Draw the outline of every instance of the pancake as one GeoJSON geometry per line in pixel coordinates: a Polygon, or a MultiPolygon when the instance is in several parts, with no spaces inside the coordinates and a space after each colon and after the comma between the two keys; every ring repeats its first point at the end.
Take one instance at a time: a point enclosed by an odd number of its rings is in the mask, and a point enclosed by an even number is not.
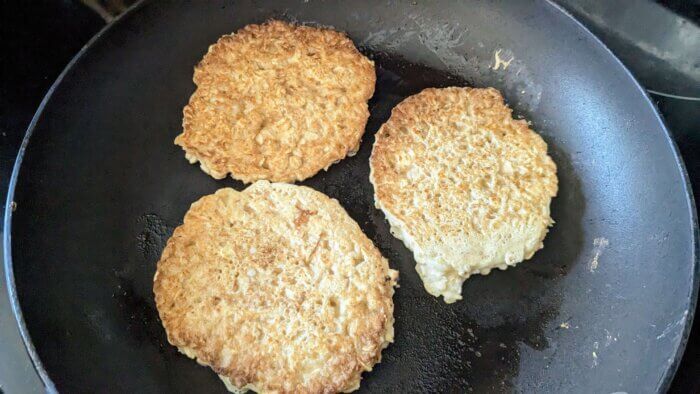
{"type": "Polygon", "coordinates": [[[241,192],[228,188],[222,189],[195,202],[169,240],[158,263],[154,284],[156,305],[169,341],[183,353],[214,370],[232,391],[249,389],[257,392],[304,393],[350,392],[359,387],[362,372],[371,370],[381,359],[381,352],[393,339],[393,294],[399,272],[390,269],[387,261],[336,201],[307,187],[258,181],[241,192]]]}
{"type": "Polygon", "coordinates": [[[361,54],[344,34],[329,29],[294,25],[279,21],[271,21],[261,25],[248,25],[234,34],[223,36],[213,45],[195,69],[194,80],[197,88],[183,112],[183,132],[174,141],[186,151],[186,158],[192,163],[199,162],[202,170],[217,180],[228,175],[247,183],[259,180],[281,182],[302,181],[358,150],[369,114],[367,101],[373,95],[376,78],[373,62],[361,54]]]}
{"type": "Polygon", "coordinates": [[[383,211],[390,224],[392,233],[413,252],[417,270],[427,291],[434,296],[442,296],[448,304],[460,299],[462,284],[471,274],[488,274],[494,268],[505,269],[533,256],[543,245],[543,240],[553,222],[550,216],[550,203],[558,188],[555,164],[547,154],[547,145],[539,135],[530,129],[526,120],[514,120],[499,91],[492,89],[453,88],[427,89],[406,99],[394,108],[390,118],[378,131],[370,160],[370,180],[374,187],[375,205],[383,211]]]}

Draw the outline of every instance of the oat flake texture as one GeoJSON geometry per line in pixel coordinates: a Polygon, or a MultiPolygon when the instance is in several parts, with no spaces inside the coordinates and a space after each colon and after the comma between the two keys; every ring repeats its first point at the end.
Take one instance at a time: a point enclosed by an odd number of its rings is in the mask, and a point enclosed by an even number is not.
{"type": "Polygon", "coordinates": [[[487,274],[494,268],[505,269],[533,256],[543,245],[543,240],[552,222],[550,215],[550,203],[558,188],[555,164],[547,153],[547,145],[539,135],[530,129],[526,121],[513,119],[510,111],[497,89],[452,88],[428,89],[406,99],[394,108],[390,118],[378,131],[370,160],[370,179],[374,187],[376,205],[385,213],[394,235],[402,240],[414,254],[416,269],[429,293],[435,296],[443,296],[447,304],[461,299],[462,282],[472,274],[487,274]]]}
{"type": "Polygon", "coordinates": [[[258,181],[241,192],[228,188],[222,189],[195,202],[169,240],[158,263],[154,284],[156,305],[169,341],[182,352],[214,370],[232,391],[250,389],[259,392],[299,393],[328,393],[353,391],[359,387],[362,373],[369,371],[381,360],[381,351],[393,341],[393,295],[398,275],[337,201],[307,187],[258,181]]]}
{"type": "Polygon", "coordinates": [[[186,151],[186,158],[192,163],[199,162],[203,171],[219,180],[229,175],[246,183],[262,180],[281,182],[302,181],[358,150],[369,114],[367,102],[373,94],[376,78],[374,64],[357,50],[351,40],[341,33],[329,29],[294,25],[279,21],[271,21],[261,25],[248,25],[234,34],[223,36],[213,45],[195,69],[193,80],[197,88],[183,112],[183,131],[174,141],[186,151]]]}

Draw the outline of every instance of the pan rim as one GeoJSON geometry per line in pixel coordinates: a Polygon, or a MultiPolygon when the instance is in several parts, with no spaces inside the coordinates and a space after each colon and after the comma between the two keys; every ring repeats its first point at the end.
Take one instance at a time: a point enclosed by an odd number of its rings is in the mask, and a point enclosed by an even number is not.
{"type": "Polygon", "coordinates": [[[656,387],[656,392],[664,392],[668,391],[682,359],[689,339],[697,306],[700,289],[700,234],[697,210],[689,175],[677,144],[670,132],[669,128],[650,95],[628,68],[612,51],[606,44],[570,13],[552,0],[545,0],[549,5],[563,13],[576,25],[583,30],[599,45],[607,52],[642,94],[647,104],[651,106],[655,116],[660,125],[671,148],[677,166],[680,170],[683,180],[683,185],[688,201],[688,209],[690,214],[693,245],[692,250],[693,273],[686,321],[681,335],[681,339],[672,358],[671,362],[656,387]]]}
{"type": "MultiPolygon", "coordinates": [[[[85,55],[88,51],[100,41],[106,33],[121,23],[121,21],[145,5],[147,0],[139,0],[123,13],[106,25],[90,39],[70,61],[62,71],[46,93],[26,130],[16,157],[9,182],[3,214],[2,251],[4,274],[10,306],[27,354],[36,372],[39,376],[47,392],[57,392],[56,388],[38,355],[26,326],[16,290],[11,249],[12,216],[14,195],[23,159],[32,135],[48,104],[65,77],[85,55]]],[[[687,315],[679,342],[671,360],[656,387],[657,392],[667,392],[676,373],[688,342],[697,305],[700,288],[700,233],[698,221],[697,209],[688,172],[677,145],[664,119],[648,93],[625,65],[600,39],[570,13],[552,0],[542,0],[543,3],[559,12],[569,20],[589,39],[604,50],[643,96],[646,102],[650,106],[670,148],[683,180],[683,187],[688,204],[687,208],[690,216],[692,239],[692,258],[693,270],[687,315]]]]}
{"type": "Polygon", "coordinates": [[[26,326],[16,290],[11,249],[12,215],[15,191],[18,178],[24,156],[34,130],[51,98],[65,77],[95,44],[100,41],[105,34],[129,15],[144,4],[146,0],[139,0],[125,11],[98,31],[72,58],[58,76],[41,101],[26,130],[16,157],[9,182],[3,214],[2,249],[4,276],[11,309],[21,338],[27,354],[47,393],[58,393],[54,383],[50,377],[38,355],[26,326]]]}

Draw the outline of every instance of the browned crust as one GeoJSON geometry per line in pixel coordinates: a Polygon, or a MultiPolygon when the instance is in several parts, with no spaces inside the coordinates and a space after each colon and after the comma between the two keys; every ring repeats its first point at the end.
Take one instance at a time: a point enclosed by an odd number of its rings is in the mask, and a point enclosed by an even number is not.
{"type": "MultiPolygon", "coordinates": [[[[426,129],[434,120],[444,118],[448,119],[454,114],[463,112],[465,107],[458,105],[460,101],[468,103],[475,128],[490,130],[493,138],[525,150],[531,149],[535,160],[533,171],[539,171],[536,175],[544,178],[545,182],[538,182],[525,176],[515,176],[510,179],[520,191],[530,189],[537,199],[549,202],[557,192],[556,166],[547,153],[547,145],[539,135],[531,130],[525,120],[512,119],[512,110],[506,105],[500,92],[493,88],[428,88],[415,95],[408,97],[394,108],[388,121],[382,125],[376,135],[370,162],[376,197],[384,207],[391,210],[394,204],[404,205],[404,198],[414,190],[399,187],[396,182],[406,176],[395,166],[398,155],[407,150],[419,151],[424,149],[414,145],[410,134],[421,133],[421,128],[426,129]]],[[[430,157],[433,162],[414,162],[420,166],[429,166],[441,160],[439,153],[423,151],[422,155],[430,157]]],[[[400,219],[407,219],[397,209],[395,215],[400,219]]],[[[444,135],[440,138],[450,139],[450,135],[444,135]]],[[[444,130],[447,132],[455,132],[455,130],[444,130]]]]}
{"type": "Polygon", "coordinates": [[[230,173],[232,177],[247,182],[263,179],[282,182],[291,182],[305,179],[357,150],[369,115],[367,100],[373,95],[376,78],[373,62],[361,54],[344,34],[328,29],[294,25],[274,20],[264,24],[246,26],[234,34],[223,36],[213,45],[195,69],[194,78],[197,89],[183,110],[183,132],[174,141],[186,151],[187,158],[192,162],[199,161],[203,170],[219,180],[230,173]]]}
{"type": "Polygon", "coordinates": [[[239,387],[251,386],[262,392],[329,393],[353,389],[363,371],[369,371],[381,359],[381,351],[393,337],[393,295],[398,273],[390,269],[387,261],[336,201],[306,187],[258,182],[242,192],[222,189],[194,203],[168,242],[159,262],[154,280],[154,291],[157,308],[170,343],[182,349],[189,349],[199,362],[210,367],[239,387]],[[302,373],[306,360],[322,357],[304,379],[302,373]],[[298,333],[308,333],[308,343],[293,340],[298,333]],[[341,324],[337,318],[342,303],[346,321],[341,324]],[[313,279],[313,269],[322,270],[321,279],[313,279]]]}
{"type": "Polygon", "coordinates": [[[542,240],[552,222],[549,213],[549,205],[558,188],[555,164],[547,154],[547,146],[543,139],[529,127],[526,121],[513,119],[511,109],[506,105],[500,92],[492,88],[480,89],[451,87],[442,89],[430,88],[407,98],[394,108],[389,119],[377,132],[370,161],[370,179],[373,184],[377,206],[391,216],[392,228],[413,251],[418,264],[440,265],[463,279],[474,273],[487,273],[495,266],[504,269],[532,256],[534,252],[542,247],[542,240]]]}

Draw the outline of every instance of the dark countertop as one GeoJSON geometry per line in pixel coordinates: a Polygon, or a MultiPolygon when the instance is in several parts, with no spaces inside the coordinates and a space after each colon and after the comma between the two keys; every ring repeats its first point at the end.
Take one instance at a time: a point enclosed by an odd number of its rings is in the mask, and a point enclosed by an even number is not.
{"type": "MultiPolygon", "coordinates": [[[[0,120],[0,198],[4,201],[9,177],[19,144],[35,111],[49,87],[74,54],[105,24],[105,14],[100,16],[77,1],[42,0],[31,3],[6,1],[0,2],[0,120]]],[[[609,3],[601,1],[577,1],[559,0],[562,4],[604,40],[610,47],[633,71],[647,88],[672,95],[700,97],[696,90],[678,91],[685,85],[692,89],[700,89],[696,79],[699,59],[690,59],[691,70],[680,68],[680,76],[675,75],[669,83],[668,75],[679,70],[678,59],[644,60],[644,54],[640,54],[634,33],[644,35],[620,19],[613,28],[606,27],[596,15],[609,10],[609,3]],[[683,72],[689,72],[691,80],[684,80],[683,72]]],[[[651,94],[668,124],[684,158],[696,197],[700,193],[700,101],[651,94]]],[[[700,18],[700,1],[663,1],[666,10],[647,0],[635,0],[624,4],[642,7],[657,25],[665,20],[682,29],[698,27],[686,23],[697,23],[700,18]],[[668,10],[682,14],[685,18],[678,18],[668,10]]],[[[19,335],[0,335],[0,392],[14,393],[22,384],[22,374],[9,371],[26,371],[32,367],[24,358],[16,356],[25,350],[20,343],[10,343],[9,337],[19,341],[19,335]]],[[[700,392],[700,324],[696,324],[689,340],[686,352],[670,391],[676,393],[700,392]]],[[[4,294],[0,294],[0,333],[7,333],[16,329],[4,294]]],[[[4,279],[0,283],[0,292],[5,293],[4,279]]]]}

